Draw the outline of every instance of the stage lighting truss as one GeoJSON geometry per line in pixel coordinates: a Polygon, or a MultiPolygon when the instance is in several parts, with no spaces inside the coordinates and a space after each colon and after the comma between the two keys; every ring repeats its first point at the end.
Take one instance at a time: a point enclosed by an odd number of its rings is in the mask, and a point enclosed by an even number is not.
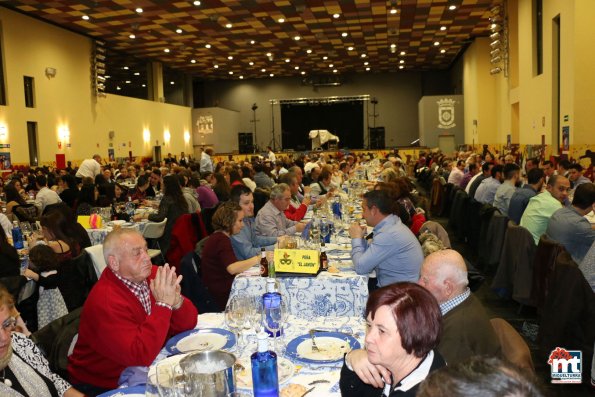
{"type": "Polygon", "coordinates": [[[508,31],[506,9],[507,11],[507,0],[503,0],[501,3],[496,5],[490,9],[490,49],[490,74],[494,75],[503,72],[505,77],[508,77],[508,64],[509,60],[508,43],[508,31]]]}

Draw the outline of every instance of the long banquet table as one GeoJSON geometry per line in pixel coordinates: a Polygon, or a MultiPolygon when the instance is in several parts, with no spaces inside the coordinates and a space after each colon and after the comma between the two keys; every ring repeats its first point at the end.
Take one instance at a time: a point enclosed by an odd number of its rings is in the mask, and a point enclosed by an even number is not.
{"type": "MultiPolygon", "coordinates": [[[[291,314],[303,318],[311,318],[319,316],[363,316],[368,296],[368,277],[355,274],[350,259],[338,259],[346,256],[336,256],[331,252],[328,253],[330,265],[339,269],[339,273],[321,272],[317,276],[295,277],[278,277],[280,292],[288,306],[291,314]]],[[[266,290],[266,278],[258,276],[258,269],[254,268],[235,277],[229,298],[256,295],[262,295],[266,290]]]]}

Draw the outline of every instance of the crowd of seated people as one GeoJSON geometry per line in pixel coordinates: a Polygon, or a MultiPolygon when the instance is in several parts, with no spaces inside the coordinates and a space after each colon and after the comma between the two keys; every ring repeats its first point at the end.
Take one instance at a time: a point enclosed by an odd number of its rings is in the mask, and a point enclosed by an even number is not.
{"type": "MultiPolygon", "coordinates": [[[[362,203],[363,219],[373,230],[370,235],[357,223],[347,230],[352,240],[352,258],[358,273],[365,274],[375,271],[378,278],[370,281],[370,291],[404,282],[417,282],[433,295],[432,315],[440,314],[442,324],[433,331],[438,337],[421,350],[406,351],[413,363],[426,360],[433,370],[441,366],[441,356],[449,363],[462,363],[474,354],[501,355],[500,348],[481,304],[469,289],[465,261],[455,251],[445,250],[450,244],[436,244],[439,254],[430,254],[418,241],[423,224],[432,219],[426,192],[434,179],[459,186],[477,201],[493,205],[517,224],[527,227],[537,239],[544,233],[564,245],[578,263],[593,257],[594,232],[584,217],[594,206],[594,186],[580,165],[563,160],[555,163],[530,159],[518,165],[513,155],[495,156],[487,150],[481,153],[459,152],[449,157],[440,152],[422,153],[418,159],[402,160],[397,151],[390,151],[384,157],[370,153],[300,155],[291,159],[281,156],[236,162],[229,160],[214,163],[212,151],[196,160],[184,156],[183,164],[169,155],[165,162],[140,164],[102,164],[99,155],[87,160],[78,169],[69,167],[62,170],[45,167],[8,174],[3,190],[8,223],[2,222],[5,235],[0,238],[0,253],[4,259],[0,275],[18,276],[18,255],[8,242],[12,219],[40,222],[43,240],[57,258],[55,268],[60,274],[60,264],[75,257],[90,245],[87,233],[76,221],[77,215],[90,215],[95,207],[117,207],[129,201],[136,205],[154,205],[157,213],[135,216],[157,222],[168,219],[158,247],[166,254],[176,222],[184,214],[198,213],[213,233],[201,244],[202,281],[223,311],[235,275],[258,263],[261,247],[270,252],[278,241],[305,228],[304,215],[313,204],[319,206],[341,194],[345,182],[362,176],[369,180],[362,203]],[[467,330],[482,327],[481,340],[467,330]],[[569,235],[568,229],[578,225],[579,232],[569,235]]],[[[372,359],[357,352],[346,360],[344,387],[375,393],[360,383],[380,387],[379,373],[369,379],[361,376],[361,370],[382,362],[382,357],[372,359]],[[353,367],[357,378],[349,372],[353,367]]],[[[75,383],[88,394],[114,387],[114,380],[101,382],[80,368],[87,364],[80,347],[71,370],[75,383]]],[[[119,289],[116,280],[134,279],[135,273],[120,267],[120,260],[130,253],[114,250],[112,262],[108,263],[112,277],[104,283],[119,289]]],[[[160,276],[144,265],[142,282],[150,282],[155,277],[166,277],[168,294],[178,291],[171,272],[160,276]]],[[[134,245],[146,265],[146,249],[138,235],[123,234],[117,238],[134,245]]],[[[378,303],[367,312],[372,328],[382,319],[383,303],[378,303]]],[[[150,301],[152,306],[174,307],[185,302],[178,297],[168,295],[167,299],[150,301]]],[[[92,343],[95,331],[87,327],[86,350],[102,349],[92,343]]],[[[46,286],[47,269],[28,273],[29,278],[41,280],[46,286]]],[[[143,313],[134,313],[150,326],[152,309],[145,307],[143,313]]],[[[158,338],[161,344],[169,330],[164,324],[158,338]]],[[[397,318],[395,333],[403,334],[397,318]]],[[[581,266],[582,271],[593,271],[593,266],[581,266]]],[[[64,285],[68,309],[72,306],[64,285]]],[[[369,345],[379,344],[371,335],[369,345]]],[[[153,293],[148,285],[142,294],[153,293]]],[[[118,367],[129,361],[118,359],[118,367]]]]}

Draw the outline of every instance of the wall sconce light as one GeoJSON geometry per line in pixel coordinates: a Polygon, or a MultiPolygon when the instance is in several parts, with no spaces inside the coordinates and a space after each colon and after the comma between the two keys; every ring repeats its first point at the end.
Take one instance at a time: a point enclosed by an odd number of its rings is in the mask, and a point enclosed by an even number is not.
{"type": "Polygon", "coordinates": [[[170,130],[165,130],[164,133],[164,140],[166,144],[169,143],[170,139],[171,139],[171,135],[169,131],[170,130]]]}
{"type": "Polygon", "coordinates": [[[146,127],[143,131],[143,139],[144,143],[149,143],[150,141],[151,134],[149,129],[147,128],[146,127]]]}
{"type": "Polygon", "coordinates": [[[63,127],[59,127],[58,134],[59,132],[59,138],[63,141],[68,141],[70,137],[70,132],[68,126],[61,126],[63,127]]]}
{"type": "Polygon", "coordinates": [[[6,125],[0,125],[0,139],[5,140],[7,137],[7,129],[6,125]]]}
{"type": "Polygon", "coordinates": [[[190,140],[190,133],[187,131],[185,131],[184,134],[184,140],[186,144],[188,144],[190,140]]]}

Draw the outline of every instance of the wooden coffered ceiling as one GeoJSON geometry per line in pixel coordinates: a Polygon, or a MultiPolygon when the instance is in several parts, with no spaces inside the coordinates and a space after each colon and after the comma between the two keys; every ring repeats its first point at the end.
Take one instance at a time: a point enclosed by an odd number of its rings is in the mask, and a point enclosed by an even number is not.
{"type": "Polygon", "coordinates": [[[448,68],[461,50],[475,37],[489,35],[489,9],[499,0],[306,0],[215,0],[189,1],[139,0],[19,0],[5,0],[1,5],[106,42],[109,49],[142,59],[159,61],[172,68],[206,79],[232,79],[277,76],[292,76],[315,74],[383,72],[405,70],[439,70],[448,68]]]}

